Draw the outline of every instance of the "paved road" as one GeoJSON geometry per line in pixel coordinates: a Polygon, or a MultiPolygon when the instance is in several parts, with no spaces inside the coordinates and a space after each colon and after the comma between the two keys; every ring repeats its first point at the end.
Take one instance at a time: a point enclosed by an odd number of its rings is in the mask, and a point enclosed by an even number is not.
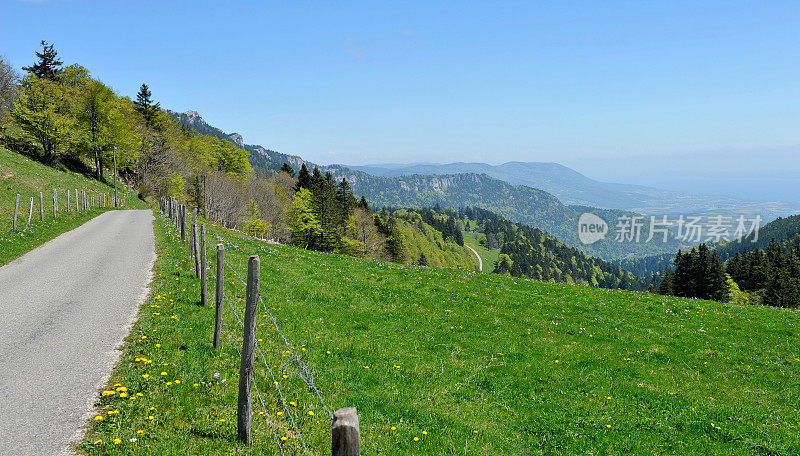
{"type": "Polygon", "coordinates": [[[474,253],[478,260],[479,264],[478,272],[479,271],[483,271],[482,259],[481,257],[475,249],[470,246],[466,244],[463,244],[474,253]]]}
{"type": "Polygon", "coordinates": [[[100,385],[105,382],[119,353],[116,349],[128,332],[139,304],[145,295],[155,257],[151,211],[110,211],[32,251],[0,269],[0,455],[54,455],[69,454],[70,441],[79,436],[79,431],[89,416],[100,385]]]}

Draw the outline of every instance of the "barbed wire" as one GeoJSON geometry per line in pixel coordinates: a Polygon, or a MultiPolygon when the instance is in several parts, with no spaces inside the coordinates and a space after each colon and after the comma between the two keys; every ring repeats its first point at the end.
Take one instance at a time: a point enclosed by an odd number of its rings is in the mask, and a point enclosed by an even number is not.
{"type": "MultiPolygon", "coordinates": [[[[311,392],[315,393],[323,408],[333,420],[334,415],[325,403],[321,390],[314,384],[314,372],[294,351],[287,338],[280,329],[276,318],[266,305],[259,293],[259,301],[263,309],[270,318],[277,333],[283,340],[291,359],[299,366],[300,371],[294,373],[304,381],[304,382],[311,392]]],[[[222,242],[226,242],[232,246],[237,250],[244,253],[243,249],[234,243],[221,237],[216,232],[211,232],[215,237],[222,242]]],[[[236,270],[225,260],[225,264],[243,285],[246,287],[246,283],[236,270]]]]}
{"type": "MultiPolygon", "coordinates": [[[[279,327],[277,319],[267,306],[259,292],[259,302],[264,312],[269,316],[275,330],[283,341],[289,355],[289,361],[296,363],[300,370],[295,373],[304,383],[309,390],[315,394],[323,408],[333,420],[334,415],[326,404],[321,391],[314,383],[314,372],[294,351],[288,339],[279,327]]],[[[302,445],[304,451],[307,455],[311,455],[304,437],[291,410],[278,380],[272,367],[258,342],[255,342],[255,348],[262,360],[285,412],[302,445]]],[[[277,426],[269,417],[262,394],[254,378],[253,384],[262,407],[266,420],[272,431],[282,455],[284,451],[277,434],[277,426]]],[[[221,244],[229,246],[241,253],[246,254],[243,248],[231,241],[220,236],[210,225],[206,225],[208,233],[215,237],[221,244]]],[[[161,210],[162,220],[171,222],[165,224],[173,241],[178,242],[180,238],[178,226],[173,226],[174,220],[161,210]]],[[[237,322],[244,328],[244,323],[239,315],[231,298],[223,291],[223,297],[237,322]]],[[[235,339],[226,321],[221,315],[222,326],[241,358],[241,352],[236,344],[235,339]]],[[[246,289],[247,283],[233,266],[227,261],[223,261],[223,267],[227,267],[246,289]]],[[[216,287],[217,274],[208,262],[205,267],[213,278],[216,287]]],[[[284,368],[289,363],[284,363],[280,368],[284,368]]],[[[205,248],[209,249],[211,245],[207,243],[205,248]]],[[[271,253],[261,247],[262,251],[271,253]]]]}

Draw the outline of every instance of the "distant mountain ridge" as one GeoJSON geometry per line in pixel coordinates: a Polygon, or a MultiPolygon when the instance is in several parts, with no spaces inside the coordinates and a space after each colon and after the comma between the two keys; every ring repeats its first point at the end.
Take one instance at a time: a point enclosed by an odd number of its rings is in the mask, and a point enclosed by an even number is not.
{"type": "Polygon", "coordinates": [[[499,165],[491,165],[484,163],[459,163],[444,164],[423,163],[419,164],[397,164],[358,166],[343,165],[375,176],[394,177],[418,174],[432,175],[445,174],[472,173],[484,174],[510,183],[541,189],[557,197],[565,204],[627,210],[643,214],[675,216],[681,214],[701,215],[736,214],[754,215],[760,213],[766,222],[800,212],[800,203],[760,201],[748,201],[733,197],[692,195],[637,185],[610,183],[597,181],[558,163],[542,162],[509,162],[499,165]]]}

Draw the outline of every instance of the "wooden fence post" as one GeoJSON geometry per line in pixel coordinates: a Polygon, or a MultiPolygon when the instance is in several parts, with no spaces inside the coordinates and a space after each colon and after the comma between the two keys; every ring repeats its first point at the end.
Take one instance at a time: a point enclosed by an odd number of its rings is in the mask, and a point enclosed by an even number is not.
{"type": "Polygon", "coordinates": [[[40,192],[39,196],[39,200],[40,206],[39,204],[40,212],[40,221],[43,221],[44,219],[43,200],[43,192],[40,192]]]}
{"type": "Polygon", "coordinates": [[[34,197],[31,197],[30,199],[30,203],[29,214],[26,225],[26,229],[30,224],[32,217],[34,202],[34,197]]]}
{"type": "Polygon", "coordinates": [[[216,249],[216,273],[215,296],[215,316],[214,339],[213,344],[216,351],[220,350],[220,343],[222,319],[223,302],[224,296],[224,244],[217,244],[216,249]]]}
{"type": "Polygon", "coordinates": [[[75,192],[76,211],[77,212],[81,211],[80,210],[79,203],[79,197],[78,190],[76,187],[75,192]]]}
{"type": "Polygon", "coordinates": [[[179,215],[180,221],[180,228],[182,244],[185,244],[186,240],[186,235],[185,212],[185,207],[184,205],[180,205],[180,211],[179,209],[180,217],[179,215]]]}
{"type": "Polygon", "coordinates": [[[244,319],[244,330],[239,379],[239,388],[237,408],[237,421],[238,439],[248,446],[251,446],[251,392],[253,380],[253,366],[255,351],[257,306],[259,297],[260,261],[257,254],[249,257],[246,296],[246,303],[244,319]]]}
{"type": "Polygon", "coordinates": [[[69,212],[71,209],[70,204],[70,193],[72,193],[68,190],[66,191],[67,201],[66,208],[66,212],[69,212]]]}
{"type": "MultiPolygon", "coordinates": [[[[195,254],[195,246],[196,228],[195,221],[193,218],[190,227],[190,259],[194,259],[196,255],[195,254]]],[[[196,268],[196,272],[198,272],[197,267],[196,268]]]]}
{"type": "Polygon", "coordinates": [[[57,189],[54,189],[53,196],[53,209],[54,219],[58,218],[57,217],[57,189]]]}
{"type": "Polygon", "coordinates": [[[205,225],[201,224],[199,229],[200,231],[199,241],[200,257],[200,270],[201,292],[201,306],[207,306],[207,275],[206,268],[207,264],[206,251],[206,238],[205,225]]]}
{"type": "Polygon", "coordinates": [[[17,194],[14,208],[13,225],[12,229],[15,230],[17,229],[17,219],[19,204],[20,194],[17,194]]]}
{"type": "Polygon", "coordinates": [[[332,456],[360,456],[360,433],[359,418],[355,407],[348,407],[340,409],[335,412],[332,427],[332,456]]]}

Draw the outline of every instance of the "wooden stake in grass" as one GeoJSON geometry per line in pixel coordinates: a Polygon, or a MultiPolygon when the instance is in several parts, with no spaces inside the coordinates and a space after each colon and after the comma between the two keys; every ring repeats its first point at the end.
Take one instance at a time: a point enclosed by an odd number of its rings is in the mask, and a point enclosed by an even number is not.
{"type": "Polygon", "coordinates": [[[360,435],[359,418],[355,407],[348,407],[337,410],[334,414],[332,429],[332,456],[360,456],[360,435]]]}
{"type": "Polygon", "coordinates": [[[253,379],[253,366],[255,350],[257,305],[259,297],[260,260],[257,254],[249,257],[246,294],[246,303],[244,319],[244,330],[239,379],[239,389],[237,409],[237,421],[238,439],[247,446],[251,446],[251,391],[253,379]]]}
{"type": "Polygon", "coordinates": [[[193,239],[192,239],[194,255],[195,267],[196,277],[200,278],[201,274],[201,269],[200,258],[198,254],[199,250],[198,244],[199,242],[198,228],[196,222],[193,222],[192,229],[193,235],[193,239]]]}
{"type": "Polygon", "coordinates": [[[13,223],[12,230],[16,230],[17,228],[17,219],[19,204],[20,194],[17,194],[14,209],[13,223]]]}
{"type": "Polygon", "coordinates": [[[70,204],[70,193],[71,193],[68,189],[66,193],[67,199],[66,211],[69,212],[71,209],[70,204]]]}
{"type": "Polygon", "coordinates": [[[58,203],[57,196],[57,189],[54,189],[53,196],[53,207],[54,219],[57,218],[58,203]]]}
{"type": "Polygon", "coordinates": [[[40,221],[43,221],[44,219],[43,200],[43,194],[44,193],[40,192],[39,196],[39,200],[40,206],[39,204],[40,212],[40,221]]]}
{"type": "Polygon", "coordinates": [[[200,270],[201,292],[201,306],[207,306],[207,290],[206,263],[206,247],[205,249],[206,238],[205,227],[202,223],[199,228],[200,232],[199,240],[200,262],[200,270]]]}
{"type": "Polygon", "coordinates": [[[216,249],[216,272],[215,295],[215,318],[214,337],[213,344],[216,351],[220,350],[220,342],[222,319],[222,314],[224,294],[224,244],[217,244],[216,249]]]}

